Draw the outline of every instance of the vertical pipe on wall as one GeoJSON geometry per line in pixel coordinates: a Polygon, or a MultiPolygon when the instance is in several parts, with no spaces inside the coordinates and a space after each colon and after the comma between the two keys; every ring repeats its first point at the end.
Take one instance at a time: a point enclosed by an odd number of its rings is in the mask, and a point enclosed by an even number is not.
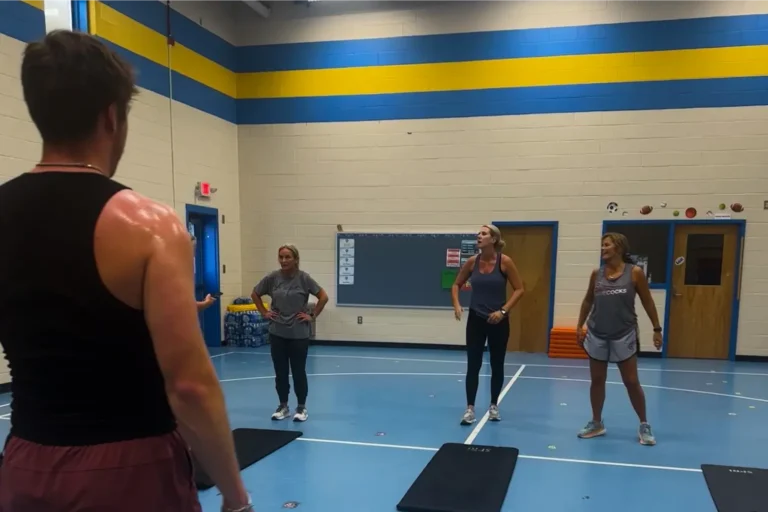
{"type": "Polygon", "coordinates": [[[175,161],[174,130],[174,122],[173,76],[172,51],[175,41],[172,36],[171,25],[171,13],[170,0],[166,0],[166,34],[167,56],[168,75],[169,85],[169,104],[170,126],[171,173],[172,199],[172,205],[176,210],[176,189],[175,176],[176,172],[175,161]]]}
{"type": "Polygon", "coordinates": [[[72,29],[78,31],[87,33],[91,33],[90,29],[89,16],[90,9],[89,0],[71,0],[72,24],[72,29]]]}

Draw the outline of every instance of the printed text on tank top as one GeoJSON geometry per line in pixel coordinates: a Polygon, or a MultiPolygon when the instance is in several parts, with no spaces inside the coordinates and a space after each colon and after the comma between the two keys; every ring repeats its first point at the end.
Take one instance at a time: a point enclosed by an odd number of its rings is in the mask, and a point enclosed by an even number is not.
{"type": "Polygon", "coordinates": [[[620,273],[613,272],[609,274],[606,267],[600,268],[597,273],[594,286],[594,300],[591,313],[588,320],[588,328],[595,335],[605,340],[618,339],[637,326],[637,318],[635,310],[635,300],[636,292],[632,276],[634,264],[624,264],[624,269],[620,273]]]}

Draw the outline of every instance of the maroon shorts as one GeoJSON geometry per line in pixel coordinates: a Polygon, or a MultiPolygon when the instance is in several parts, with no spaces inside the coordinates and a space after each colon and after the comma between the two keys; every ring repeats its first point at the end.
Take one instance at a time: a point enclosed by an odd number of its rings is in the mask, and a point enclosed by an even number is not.
{"type": "Polygon", "coordinates": [[[69,512],[92,511],[129,512],[201,512],[194,480],[191,455],[186,444],[177,431],[163,436],[83,447],[57,447],[40,445],[12,437],[5,448],[5,456],[0,469],[0,512],[69,512]]]}

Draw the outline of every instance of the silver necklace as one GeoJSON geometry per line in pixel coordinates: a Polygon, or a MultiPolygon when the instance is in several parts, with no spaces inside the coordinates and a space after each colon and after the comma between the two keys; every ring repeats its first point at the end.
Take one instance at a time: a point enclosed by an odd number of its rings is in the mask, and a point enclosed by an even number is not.
{"type": "Polygon", "coordinates": [[[76,168],[82,168],[94,170],[98,172],[103,174],[103,171],[98,167],[90,164],[84,163],[64,163],[42,162],[37,163],[37,167],[53,167],[76,168]]]}

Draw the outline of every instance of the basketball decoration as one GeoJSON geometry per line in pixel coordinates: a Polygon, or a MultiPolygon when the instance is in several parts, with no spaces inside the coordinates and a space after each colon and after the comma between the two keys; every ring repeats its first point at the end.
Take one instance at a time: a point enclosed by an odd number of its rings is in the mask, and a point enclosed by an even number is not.
{"type": "Polygon", "coordinates": [[[649,205],[645,205],[640,209],[640,213],[643,215],[646,215],[652,212],[653,211],[653,207],[649,205]]]}
{"type": "Polygon", "coordinates": [[[697,211],[694,207],[690,207],[685,210],[685,216],[690,219],[695,218],[697,214],[697,211]]]}
{"type": "Polygon", "coordinates": [[[734,203],[730,205],[730,209],[734,212],[738,213],[744,211],[744,208],[742,204],[740,203],[734,203]]]}

